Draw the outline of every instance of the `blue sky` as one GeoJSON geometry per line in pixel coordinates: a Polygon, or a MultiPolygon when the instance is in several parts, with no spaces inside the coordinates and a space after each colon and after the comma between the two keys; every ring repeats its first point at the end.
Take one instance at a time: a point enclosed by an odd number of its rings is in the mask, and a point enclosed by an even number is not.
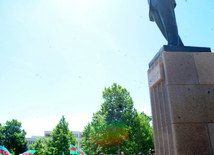
{"type": "MultiPolygon", "coordinates": [[[[63,114],[69,123],[70,129],[74,131],[83,131],[84,127],[91,119],[93,112],[99,111],[101,103],[103,103],[102,94],[104,87],[109,87],[115,82],[125,88],[129,91],[134,101],[134,107],[140,112],[144,111],[146,114],[151,115],[149,93],[147,76],[148,64],[153,57],[158,51],[162,45],[167,44],[155,23],[149,21],[147,0],[31,0],[15,0],[5,1],[1,0],[0,5],[0,101],[1,108],[0,119],[0,123],[4,124],[8,120],[16,119],[22,122],[23,129],[27,130],[27,136],[38,135],[43,135],[44,131],[51,130],[56,126],[63,114]]],[[[180,0],[177,1],[176,14],[179,33],[185,45],[190,46],[210,47],[214,51],[214,0],[180,0]]]]}

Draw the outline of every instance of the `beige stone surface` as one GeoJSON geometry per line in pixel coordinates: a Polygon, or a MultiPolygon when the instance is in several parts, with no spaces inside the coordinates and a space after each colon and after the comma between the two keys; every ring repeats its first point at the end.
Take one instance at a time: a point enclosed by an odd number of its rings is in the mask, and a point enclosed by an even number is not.
{"type": "Polygon", "coordinates": [[[155,147],[158,155],[159,153],[160,155],[159,151],[160,153],[159,149],[160,151],[159,147],[160,149],[159,144],[160,144],[159,142],[158,125],[156,109],[156,103],[155,105],[156,99],[154,98],[156,98],[154,89],[151,89],[150,92],[150,96],[152,111],[153,126],[154,138],[155,147]]]}
{"type": "Polygon", "coordinates": [[[172,136],[171,119],[168,101],[168,97],[166,87],[165,81],[163,81],[159,84],[158,89],[159,103],[157,104],[160,104],[161,117],[162,127],[162,132],[164,144],[164,154],[174,154],[174,148],[172,136]]]}
{"type": "Polygon", "coordinates": [[[169,99],[169,103],[171,108],[172,118],[172,122],[175,123],[180,123],[199,122],[197,123],[204,122],[214,122],[214,85],[168,85],[169,99]]]}
{"type": "Polygon", "coordinates": [[[149,74],[159,63],[163,63],[165,80],[159,82],[154,87],[150,89],[150,94],[152,110],[154,134],[156,154],[159,155],[206,155],[214,154],[214,55],[211,53],[194,53],[172,52],[164,52],[162,56],[154,64],[148,71],[149,74]]]}
{"type": "Polygon", "coordinates": [[[164,133],[165,138],[167,139],[167,144],[166,142],[165,148],[166,152],[165,150],[166,155],[167,155],[168,152],[169,155],[174,154],[174,143],[172,133],[172,128],[171,124],[172,120],[171,121],[172,116],[171,118],[171,113],[168,95],[168,92],[167,92],[165,80],[163,81],[162,81],[160,85],[161,85],[160,95],[162,99],[162,109],[161,107],[163,117],[165,120],[163,121],[165,121],[164,125],[165,129],[166,130],[162,131],[167,133],[164,133]]]}
{"type": "Polygon", "coordinates": [[[168,144],[169,142],[169,147],[167,148],[164,149],[168,149],[169,155],[174,155],[175,153],[174,154],[175,150],[175,146],[176,147],[174,143],[175,143],[174,139],[173,138],[172,125],[168,125],[170,126],[167,126],[168,132],[168,138],[169,136],[168,140],[169,138],[168,144]]]}
{"type": "Polygon", "coordinates": [[[166,81],[166,84],[198,84],[198,82],[195,64],[194,62],[194,58],[192,53],[176,52],[164,52],[162,56],[163,58],[164,69],[166,81]]]}
{"type": "Polygon", "coordinates": [[[214,123],[208,123],[208,130],[210,141],[212,153],[214,154],[214,123]]]}
{"type": "MultiPolygon", "coordinates": [[[[167,144],[168,140],[167,129],[166,125],[167,127],[166,116],[165,105],[163,93],[163,87],[164,87],[162,83],[158,86],[159,101],[160,109],[161,113],[160,111],[161,117],[161,124],[163,139],[163,143],[164,147],[168,147],[168,142],[167,144]]],[[[164,150],[166,151],[163,153],[167,154],[168,150],[164,150]]]]}
{"type": "Polygon", "coordinates": [[[154,90],[155,98],[156,115],[157,123],[158,137],[160,154],[164,154],[164,142],[163,137],[162,122],[161,114],[160,105],[160,101],[158,89],[159,89],[159,85],[157,85],[154,90]]]}
{"type": "Polygon", "coordinates": [[[175,148],[175,155],[209,155],[213,154],[211,152],[208,134],[207,131],[207,126],[204,122],[204,124],[173,124],[174,132],[174,138],[176,147],[175,148]]]}
{"type": "Polygon", "coordinates": [[[153,121],[154,136],[155,142],[156,154],[174,154],[174,144],[172,136],[172,132],[170,116],[169,117],[170,114],[168,100],[168,96],[167,94],[165,82],[164,81],[162,82],[150,90],[152,111],[153,121]]]}
{"type": "Polygon", "coordinates": [[[194,53],[193,56],[194,54],[195,63],[198,77],[200,85],[201,84],[214,84],[214,53],[194,53]]]}

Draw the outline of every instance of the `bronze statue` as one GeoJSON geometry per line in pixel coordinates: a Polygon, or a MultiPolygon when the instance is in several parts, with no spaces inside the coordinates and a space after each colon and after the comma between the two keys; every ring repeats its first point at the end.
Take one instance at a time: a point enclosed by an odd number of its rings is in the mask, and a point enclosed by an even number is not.
{"type": "Polygon", "coordinates": [[[150,22],[151,21],[155,21],[161,32],[168,42],[168,45],[171,46],[175,45],[176,46],[184,46],[184,45],[179,35],[178,36],[178,31],[176,21],[174,9],[176,7],[176,3],[175,0],[148,0],[149,6],[150,6],[149,11],[150,22]]]}

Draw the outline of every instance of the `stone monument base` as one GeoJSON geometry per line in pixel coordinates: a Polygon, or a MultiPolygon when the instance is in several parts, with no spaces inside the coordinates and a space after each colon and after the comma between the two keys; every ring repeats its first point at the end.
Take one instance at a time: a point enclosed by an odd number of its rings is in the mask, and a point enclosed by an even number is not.
{"type": "Polygon", "coordinates": [[[210,48],[198,48],[198,52],[195,47],[188,47],[187,51],[181,49],[174,51],[169,49],[165,51],[163,47],[159,52],[158,56],[156,56],[150,64],[150,68],[148,72],[149,83],[152,112],[156,155],[214,155],[214,53],[211,53],[210,48]]]}

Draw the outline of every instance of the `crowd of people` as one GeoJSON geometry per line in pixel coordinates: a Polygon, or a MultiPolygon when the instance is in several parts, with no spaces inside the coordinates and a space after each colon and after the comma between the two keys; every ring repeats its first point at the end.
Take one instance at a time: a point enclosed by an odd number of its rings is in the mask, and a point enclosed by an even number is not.
{"type": "MultiPolygon", "coordinates": [[[[146,155],[155,155],[155,150],[150,149],[150,153],[146,155]]],[[[143,155],[141,152],[137,154],[133,154],[136,155],[143,155]]],[[[121,152],[121,155],[125,155],[124,152],[121,152]]]]}

